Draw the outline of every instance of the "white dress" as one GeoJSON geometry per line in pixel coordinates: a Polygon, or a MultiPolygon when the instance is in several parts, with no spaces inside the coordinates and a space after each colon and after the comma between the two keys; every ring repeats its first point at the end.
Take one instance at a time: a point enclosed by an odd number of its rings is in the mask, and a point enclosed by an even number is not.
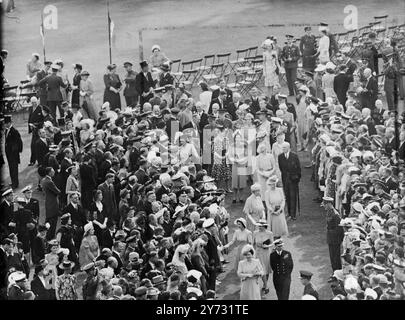
{"type": "Polygon", "coordinates": [[[267,51],[267,50],[263,52],[263,70],[265,82],[265,86],[270,87],[271,87],[279,83],[279,78],[276,72],[277,66],[276,62],[277,60],[277,52],[273,50],[271,51],[267,51]],[[275,57],[272,56],[274,55],[275,57]]]}
{"type": "Polygon", "coordinates": [[[320,63],[325,64],[330,61],[329,54],[330,40],[328,36],[327,35],[323,35],[319,40],[318,48],[319,56],[320,63]]]}

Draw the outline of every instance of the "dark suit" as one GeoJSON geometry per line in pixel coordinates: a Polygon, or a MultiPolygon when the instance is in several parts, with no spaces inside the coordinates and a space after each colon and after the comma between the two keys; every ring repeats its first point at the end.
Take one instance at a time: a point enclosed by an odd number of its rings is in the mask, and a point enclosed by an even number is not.
{"type": "Polygon", "coordinates": [[[385,150],[388,154],[392,155],[391,154],[395,149],[396,151],[396,139],[394,136],[391,141],[387,141],[387,143],[385,145],[385,150]]]}
{"type": "Polygon", "coordinates": [[[146,78],[143,72],[141,72],[136,76],[135,85],[136,91],[138,92],[140,96],[140,102],[142,111],[143,109],[143,104],[148,101],[153,97],[153,93],[151,93],[145,96],[143,96],[143,94],[149,92],[150,88],[154,88],[155,84],[154,80],[153,80],[150,72],[147,72],[146,78]]]}
{"type": "Polygon", "coordinates": [[[270,264],[273,271],[273,283],[277,294],[278,300],[288,300],[289,298],[291,279],[291,273],[293,269],[293,260],[290,252],[282,250],[280,255],[274,250],[270,255],[270,264]]]}
{"type": "Polygon", "coordinates": [[[364,124],[367,125],[368,129],[368,132],[370,136],[376,134],[375,123],[372,117],[371,116],[366,119],[361,120],[360,123],[360,124],[364,124]]]}
{"type": "Polygon", "coordinates": [[[330,258],[331,264],[333,271],[338,270],[342,268],[341,262],[341,258],[340,247],[343,240],[344,234],[343,228],[339,224],[341,219],[336,209],[332,208],[333,209],[327,209],[326,219],[327,225],[327,242],[329,249],[330,258]]]}
{"type": "Polygon", "coordinates": [[[31,282],[31,289],[32,291],[35,295],[36,296],[35,300],[55,300],[54,290],[52,289],[46,289],[38,276],[35,276],[31,282]]]}
{"type": "Polygon", "coordinates": [[[114,237],[111,233],[109,229],[106,229],[101,231],[101,236],[99,240],[100,249],[107,248],[111,249],[113,246],[114,241],[114,237]]]}
{"type": "Polygon", "coordinates": [[[398,188],[398,184],[391,178],[393,177],[389,177],[385,182],[386,187],[387,185],[386,191],[388,194],[392,190],[396,191],[398,188]]]}
{"type": "Polygon", "coordinates": [[[4,200],[3,200],[0,205],[0,236],[4,236],[5,237],[9,235],[12,231],[10,227],[7,225],[10,223],[14,216],[14,208],[13,203],[9,204],[4,200]]]}
{"type": "Polygon", "coordinates": [[[296,209],[299,189],[298,188],[299,182],[301,178],[301,171],[300,162],[298,156],[294,153],[290,151],[288,159],[286,159],[284,152],[278,156],[279,167],[282,175],[283,188],[284,190],[289,215],[294,219],[296,215],[296,209]]]}
{"type": "Polygon", "coordinates": [[[43,119],[44,119],[41,106],[38,105],[35,109],[36,110],[32,110],[32,107],[29,108],[29,115],[28,124],[33,124],[35,127],[32,129],[29,125],[28,129],[28,133],[32,133],[31,146],[31,152],[30,163],[35,163],[39,158],[39,156],[37,156],[36,143],[37,139],[39,138],[38,134],[38,130],[43,127],[43,119]]]}
{"type": "Polygon", "coordinates": [[[335,75],[333,87],[334,85],[334,90],[337,96],[340,103],[346,110],[345,105],[347,98],[347,92],[349,88],[350,84],[353,80],[353,76],[352,75],[348,75],[344,73],[339,73],[336,77],[335,75]]]}
{"type": "Polygon", "coordinates": [[[137,178],[138,183],[144,185],[149,179],[148,174],[141,168],[139,168],[135,173],[135,175],[137,178]]]}
{"type": "Polygon", "coordinates": [[[8,281],[7,277],[9,268],[8,265],[7,255],[3,248],[0,248],[0,300],[6,300],[7,298],[7,291],[6,293],[8,281]]]}
{"type": "Polygon", "coordinates": [[[295,81],[297,76],[298,61],[300,57],[300,53],[299,48],[295,45],[287,45],[283,47],[280,59],[284,62],[284,67],[285,69],[287,82],[289,90],[289,95],[294,95],[297,90],[295,85],[295,81]]]}
{"type": "Polygon", "coordinates": [[[162,87],[166,86],[167,85],[173,85],[174,81],[174,77],[168,72],[164,72],[166,73],[161,73],[159,80],[159,86],[162,87]]]}
{"type": "Polygon", "coordinates": [[[115,219],[116,218],[118,213],[116,200],[115,195],[114,186],[111,184],[110,186],[105,182],[100,185],[99,185],[98,189],[102,191],[103,197],[103,204],[105,207],[106,216],[107,216],[109,220],[115,219]]]}
{"type": "Polygon", "coordinates": [[[46,165],[47,165],[45,161],[46,159],[45,157],[48,152],[49,152],[49,148],[48,141],[45,142],[39,138],[38,137],[35,143],[35,156],[39,166],[46,167],[46,165]]]}
{"type": "MultiPolygon", "coordinates": [[[[38,92],[37,90],[38,94],[40,105],[47,105],[47,84],[42,82],[40,86],[37,82],[38,92]]],[[[47,76],[49,76],[48,75],[47,71],[43,70],[40,70],[36,75],[37,81],[39,82],[47,76]]]]}
{"type": "Polygon", "coordinates": [[[82,204],[83,208],[88,210],[93,200],[93,191],[96,189],[97,185],[94,168],[92,165],[84,163],[80,165],[80,169],[81,187],[82,204]]]}
{"type": "Polygon", "coordinates": [[[215,292],[215,284],[217,275],[217,271],[221,266],[220,259],[219,257],[217,248],[218,244],[214,236],[212,236],[209,232],[205,231],[204,234],[208,237],[208,241],[205,250],[208,256],[209,262],[209,277],[207,280],[207,289],[210,290],[214,290],[215,292]]]}
{"type": "Polygon", "coordinates": [[[51,111],[51,115],[56,119],[56,107],[58,107],[62,116],[63,111],[61,110],[60,105],[63,99],[61,91],[61,88],[65,88],[68,87],[64,83],[61,77],[56,74],[57,73],[53,73],[40,80],[38,83],[39,86],[46,84],[47,86],[47,104],[51,111]]]}
{"type": "MultiPolygon", "coordinates": [[[[228,104],[231,103],[233,98],[233,92],[229,88],[225,88],[222,90],[225,90],[227,94],[226,95],[225,101],[227,105],[228,104]]],[[[220,89],[215,89],[217,90],[214,90],[211,97],[211,101],[219,97],[220,89]]]]}
{"type": "Polygon", "coordinates": [[[123,266],[123,263],[121,258],[117,252],[113,251],[112,254],[113,257],[117,259],[118,265],[117,263],[117,268],[113,270],[116,275],[120,274],[121,270],[123,266]]]}
{"type": "Polygon", "coordinates": [[[59,214],[59,208],[58,195],[60,194],[60,190],[57,187],[53,181],[49,176],[45,176],[41,182],[42,188],[45,194],[45,207],[46,219],[50,224],[50,228],[47,233],[47,239],[50,240],[55,237],[56,226],[59,214]]]}
{"type": "Polygon", "coordinates": [[[398,150],[398,155],[399,159],[404,160],[405,160],[405,142],[402,142],[400,145],[399,149],[398,150]]]}
{"type": "Polygon", "coordinates": [[[19,184],[18,169],[18,165],[20,162],[20,154],[23,150],[23,143],[20,134],[17,129],[12,126],[7,130],[6,128],[5,137],[5,151],[8,163],[10,175],[11,180],[13,188],[17,188],[19,184]]]}
{"type": "Polygon", "coordinates": [[[123,94],[125,98],[127,107],[131,105],[134,106],[136,105],[138,101],[139,95],[136,88],[136,78],[137,74],[135,71],[131,70],[125,76],[124,80],[125,84],[125,88],[124,89],[123,94]]]}
{"type": "Polygon", "coordinates": [[[33,241],[32,244],[32,258],[33,264],[39,264],[40,261],[45,258],[46,246],[45,239],[43,239],[38,236],[36,236],[33,241]]]}
{"type": "Polygon", "coordinates": [[[78,204],[76,208],[75,209],[71,202],[63,209],[63,214],[68,213],[72,214],[71,215],[72,222],[72,226],[74,230],[73,238],[77,252],[79,251],[84,231],[84,226],[87,222],[86,216],[84,211],[81,205],[78,204]]]}
{"type": "Polygon", "coordinates": [[[370,77],[368,81],[366,83],[365,89],[367,89],[367,91],[360,94],[361,107],[364,108],[374,109],[375,107],[375,101],[377,100],[378,92],[378,84],[377,80],[373,77],[370,77]]]}

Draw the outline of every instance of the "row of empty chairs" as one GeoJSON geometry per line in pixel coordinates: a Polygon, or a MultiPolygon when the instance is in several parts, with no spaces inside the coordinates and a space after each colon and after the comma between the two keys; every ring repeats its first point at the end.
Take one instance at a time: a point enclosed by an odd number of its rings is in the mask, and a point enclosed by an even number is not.
{"type": "MultiPolygon", "coordinates": [[[[224,79],[229,89],[246,93],[254,87],[258,88],[261,92],[259,84],[263,77],[263,59],[262,55],[258,55],[258,45],[244,49],[236,50],[236,54],[233,59],[231,52],[207,55],[200,59],[185,61],[178,59],[173,60],[171,70],[176,82],[180,82],[190,87],[197,85],[201,81],[207,82],[215,90],[218,79],[224,79]]],[[[388,26],[387,21],[388,15],[374,16],[374,21],[358,29],[340,33],[334,33],[340,51],[349,53],[354,59],[361,54],[361,46],[368,38],[370,32],[374,32],[377,36],[377,49],[382,49],[386,46],[387,40],[396,37],[399,39],[398,48],[400,52],[404,53],[405,39],[404,35],[405,31],[405,24],[399,25],[388,26]]]]}

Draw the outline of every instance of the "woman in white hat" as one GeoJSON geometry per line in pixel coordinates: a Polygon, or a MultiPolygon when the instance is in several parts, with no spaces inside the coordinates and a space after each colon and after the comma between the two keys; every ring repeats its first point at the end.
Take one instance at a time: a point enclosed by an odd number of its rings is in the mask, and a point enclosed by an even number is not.
{"type": "Polygon", "coordinates": [[[279,80],[277,72],[280,68],[278,60],[278,54],[274,47],[273,41],[267,38],[262,45],[263,50],[263,72],[265,80],[265,86],[267,89],[267,96],[270,97],[273,95],[273,89],[274,85],[278,84],[279,80]]]}
{"type": "Polygon", "coordinates": [[[270,176],[274,175],[276,165],[275,160],[267,144],[262,143],[258,146],[257,150],[258,154],[256,157],[256,168],[255,172],[256,178],[257,183],[260,184],[260,194],[263,195],[267,189],[266,181],[270,176]]]}
{"type": "Polygon", "coordinates": [[[80,246],[79,253],[79,261],[81,266],[84,266],[92,262],[99,256],[100,252],[99,246],[97,238],[94,234],[95,230],[92,222],[88,222],[84,227],[84,233],[82,241],[80,246]]]}
{"type": "Polygon", "coordinates": [[[233,237],[231,241],[222,248],[226,249],[235,244],[237,245],[237,252],[235,256],[235,263],[234,270],[237,271],[238,266],[239,262],[243,257],[241,254],[242,248],[247,244],[252,244],[253,242],[252,232],[251,231],[247,229],[247,223],[245,219],[243,218],[239,218],[234,221],[235,225],[237,225],[238,229],[233,233],[233,237]]]}
{"type": "Polygon", "coordinates": [[[322,88],[324,92],[325,96],[325,100],[328,98],[336,98],[336,94],[334,90],[335,67],[334,63],[329,62],[326,65],[326,72],[322,77],[322,88]]]}
{"type": "Polygon", "coordinates": [[[151,67],[158,68],[159,68],[166,62],[170,61],[166,56],[161,50],[160,46],[155,44],[156,45],[153,45],[151,50],[152,52],[152,54],[149,59],[149,64],[150,62],[151,67]]]}
{"type": "Polygon", "coordinates": [[[248,222],[247,229],[254,230],[257,222],[261,219],[265,218],[265,210],[261,192],[261,185],[258,183],[256,183],[251,186],[251,194],[246,200],[245,205],[243,211],[245,214],[248,222]]]}
{"type": "Polygon", "coordinates": [[[284,211],[285,211],[285,196],[282,188],[276,187],[278,180],[277,176],[273,176],[268,179],[267,183],[269,187],[264,196],[264,198],[268,212],[267,216],[268,218],[268,222],[275,237],[283,237],[288,235],[288,229],[284,211]]]}
{"type": "Polygon", "coordinates": [[[245,245],[242,250],[242,255],[244,256],[244,260],[241,260],[238,264],[237,274],[241,280],[240,300],[261,300],[261,294],[260,289],[259,280],[263,275],[263,268],[261,264],[259,259],[254,258],[255,252],[254,248],[250,245],[245,245]]]}
{"type": "Polygon", "coordinates": [[[260,261],[263,268],[263,281],[264,285],[262,289],[266,295],[269,291],[267,285],[269,274],[271,273],[270,260],[270,249],[274,240],[273,234],[268,228],[269,226],[265,218],[258,221],[258,230],[254,231],[253,236],[253,244],[256,250],[256,256],[260,261]]]}

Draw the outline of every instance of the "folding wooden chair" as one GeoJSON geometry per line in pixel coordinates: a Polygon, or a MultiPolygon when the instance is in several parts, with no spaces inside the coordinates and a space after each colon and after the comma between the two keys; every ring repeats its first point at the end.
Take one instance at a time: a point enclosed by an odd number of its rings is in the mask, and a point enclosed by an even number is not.
{"type": "Polygon", "coordinates": [[[215,63],[215,55],[213,54],[211,55],[207,55],[202,59],[200,59],[204,61],[200,64],[200,66],[195,69],[198,70],[197,81],[196,79],[197,83],[201,78],[204,75],[208,73],[211,68],[211,65],[215,63]]]}
{"type": "Polygon", "coordinates": [[[248,49],[243,49],[241,50],[236,50],[236,59],[234,60],[230,60],[228,64],[230,70],[229,70],[230,72],[235,74],[237,68],[243,66],[245,62],[245,59],[247,55],[248,51],[248,49]]]}
{"type": "Polygon", "coordinates": [[[374,16],[374,18],[375,22],[379,21],[382,22],[383,20],[384,24],[383,28],[385,28],[386,30],[387,26],[387,21],[388,15],[383,15],[381,16],[374,16]]]}
{"type": "Polygon", "coordinates": [[[256,59],[252,61],[251,67],[253,71],[260,70],[264,69],[263,68],[263,65],[264,61],[262,57],[259,57],[259,59],[256,57],[255,56],[256,59]]]}
{"type": "Polygon", "coordinates": [[[248,48],[247,58],[248,57],[255,57],[257,55],[258,47],[259,46],[254,46],[256,47],[252,47],[248,48]]]}
{"type": "Polygon", "coordinates": [[[240,83],[241,85],[240,90],[241,94],[245,94],[249,93],[249,91],[255,87],[261,92],[263,92],[258,85],[261,79],[263,74],[263,69],[258,69],[260,70],[252,70],[248,72],[244,80],[240,83]]]}
{"type": "Polygon", "coordinates": [[[183,75],[184,81],[183,79],[182,83],[190,88],[192,88],[196,81],[198,70],[194,69],[192,70],[185,70],[183,71],[183,75]]]}
{"type": "Polygon", "coordinates": [[[201,76],[208,82],[217,80],[222,76],[223,72],[224,63],[217,63],[219,64],[215,64],[211,65],[210,70],[208,73],[208,74],[201,76]]]}
{"type": "Polygon", "coordinates": [[[231,53],[225,53],[223,54],[217,54],[216,57],[216,63],[224,63],[224,68],[223,73],[226,73],[228,68],[230,59],[231,53]]]}
{"type": "Polygon", "coordinates": [[[175,82],[177,83],[188,80],[189,76],[186,74],[184,74],[184,71],[188,71],[192,70],[194,62],[194,59],[193,61],[181,62],[181,71],[177,72],[173,72],[171,73],[174,78],[175,82]]]}
{"type": "Polygon", "coordinates": [[[228,81],[227,86],[228,88],[233,91],[238,91],[241,85],[241,82],[244,81],[247,75],[247,73],[240,75],[235,75],[235,81],[230,83],[228,81]]]}

